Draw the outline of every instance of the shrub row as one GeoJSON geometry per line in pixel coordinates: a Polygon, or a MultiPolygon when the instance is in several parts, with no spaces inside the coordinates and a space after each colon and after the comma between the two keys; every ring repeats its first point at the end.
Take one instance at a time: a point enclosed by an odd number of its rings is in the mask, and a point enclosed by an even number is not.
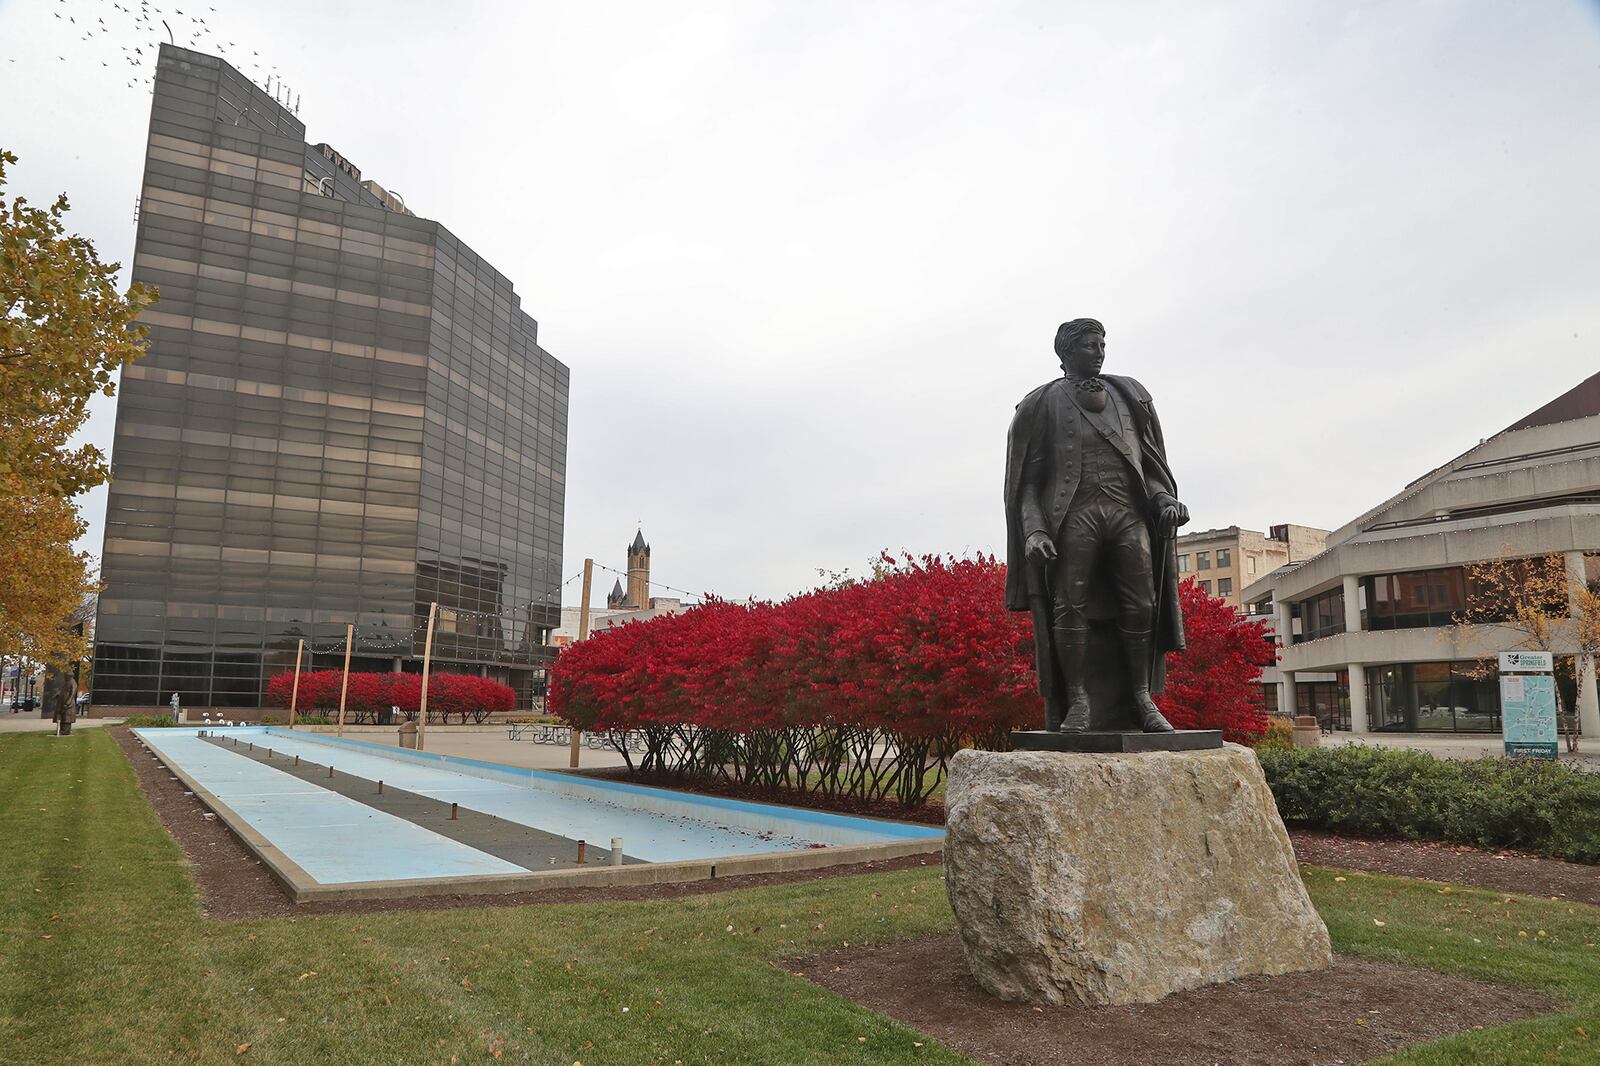
{"type": "Polygon", "coordinates": [[[1331,748],[1257,751],[1284,822],[1362,836],[1383,836],[1444,841],[1480,847],[1520,849],[1583,863],[1600,862],[1600,776],[1557,763],[1491,758],[1458,761],[1438,759],[1426,753],[1348,745],[1331,748]]]}
{"type": "MultiPolygon", "coordinates": [[[[463,725],[469,721],[481,723],[492,713],[508,713],[515,708],[515,692],[505,684],[475,675],[436,673],[429,677],[428,723],[448,722],[454,714],[463,725]]],[[[420,708],[421,682],[420,674],[398,673],[351,672],[345,697],[345,721],[356,724],[376,722],[380,714],[397,705],[403,714],[414,717],[420,708]]],[[[300,674],[297,708],[336,718],[344,674],[340,669],[300,674]]],[[[266,701],[273,706],[289,707],[294,679],[292,672],[274,676],[267,685],[266,701]]]]}
{"type": "MultiPolygon", "coordinates": [[[[1010,730],[1042,725],[1043,708],[1036,690],[1033,635],[1029,616],[1004,607],[1005,567],[992,558],[883,558],[873,580],[842,582],[778,603],[710,602],[687,612],[607,629],[562,652],[551,675],[550,710],[588,732],[638,730],[646,738],[642,759],[616,742],[630,767],[653,774],[870,801],[890,799],[915,807],[939,787],[949,758],[963,746],[1006,747],[1010,730]]],[[[1257,699],[1260,667],[1274,657],[1258,623],[1247,622],[1189,582],[1182,587],[1191,648],[1173,658],[1163,708],[1178,727],[1222,727],[1233,740],[1250,740],[1267,726],[1257,699]]]]}

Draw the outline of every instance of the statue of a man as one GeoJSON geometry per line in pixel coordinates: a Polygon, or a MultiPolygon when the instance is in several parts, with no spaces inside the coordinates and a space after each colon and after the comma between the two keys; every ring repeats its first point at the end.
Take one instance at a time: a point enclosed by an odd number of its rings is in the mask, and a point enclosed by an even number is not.
{"type": "Polygon", "coordinates": [[[1046,728],[1070,733],[1096,728],[1168,732],[1173,729],[1151,699],[1164,685],[1165,653],[1184,647],[1183,625],[1177,594],[1174,537],[1190,516],[1178,499],[1151,395],[1133,378],[1100,374],[1105,355],[1105,329],[1097,320],[1077,319],[1061,325],[1054,344],[1065,375],[1034,390],[1019,403],[1008,436],[1005,497],[1008,537],[1007,607],[1033,612],[1039,689],[1046,702],[1046,728]]]}

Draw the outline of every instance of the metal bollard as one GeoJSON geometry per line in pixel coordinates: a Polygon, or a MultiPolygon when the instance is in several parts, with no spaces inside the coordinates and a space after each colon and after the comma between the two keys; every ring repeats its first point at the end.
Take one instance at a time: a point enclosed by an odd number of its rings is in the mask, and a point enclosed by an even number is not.
{"type": "Polygon", "coordinates": [[[457,820],[458,814],[458,804],[452,801],[451,806],[450,820],[457,820]]]}
{"type": "Polygon", "coordinates": [[[377,783],[377,793],[382,796],[383,793],[383,782],[380,778],[377,783]]]}
{"type": "Polygon", "coordinates": [[[577,841],[577,864],[582,866],[585,862],[586,842],[581,839],[577,841]]]}
{"type": "Polygon", "coordinates": [[[611,850],[609,862],[611,866],[619,866],[623,864],[623,838],[614,836],[611,840],[611,850]]]}
{"type": "Polygon", "coordinates": [[[300,763],[300,757],[297,753],[294,758],[294,766],[298,767],[300,763]]]}
{"type": "Polygon", "coordinates": [[[328,776],[331,780],[334,776],[334,767],[330,765],[328,768],[328,776]]]}

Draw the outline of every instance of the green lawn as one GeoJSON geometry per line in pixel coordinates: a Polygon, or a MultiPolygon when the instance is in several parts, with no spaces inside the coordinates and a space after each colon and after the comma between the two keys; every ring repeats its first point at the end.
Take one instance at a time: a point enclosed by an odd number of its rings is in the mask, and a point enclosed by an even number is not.
{"type": "MultiPolygon", "coordinates": [[[[500,908],[223,923],[204,919],[178,850],[160,828],[111,738],[96,729],[69,740],[17,734],[0,736],[0,1063],[341,1063],[677,1063],[946,1063],[964,1061],[920,1035],[789,975],[774,964],[787,956],[946,931],[952,923],[937,869],[921,869],[661,902],[500,908]]],[[[1594,1063],[1600,1053],[1600,909],[1461,889],[1446,893],[1426,883],[1312,870],[1309,884],[1339,950],[1546,988],[1572,1006],[1560,1015],[1453,1038],[1396,1061],[1441,1064],[1474,1061],[1594,1063]]]]}

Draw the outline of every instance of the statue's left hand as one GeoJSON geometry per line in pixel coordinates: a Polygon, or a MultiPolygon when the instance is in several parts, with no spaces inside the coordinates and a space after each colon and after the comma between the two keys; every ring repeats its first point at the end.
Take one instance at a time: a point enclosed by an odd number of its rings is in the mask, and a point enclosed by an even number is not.
{"type": "Polygon", "coordinates": [[[1162,505],[1158,518],[1158,528],[1162,538],[1171,538],[1176,536],[1178,528],[1188,522],[1190,517],[1186,507],[1178,501],[1170,498],[1162,505]]]}

